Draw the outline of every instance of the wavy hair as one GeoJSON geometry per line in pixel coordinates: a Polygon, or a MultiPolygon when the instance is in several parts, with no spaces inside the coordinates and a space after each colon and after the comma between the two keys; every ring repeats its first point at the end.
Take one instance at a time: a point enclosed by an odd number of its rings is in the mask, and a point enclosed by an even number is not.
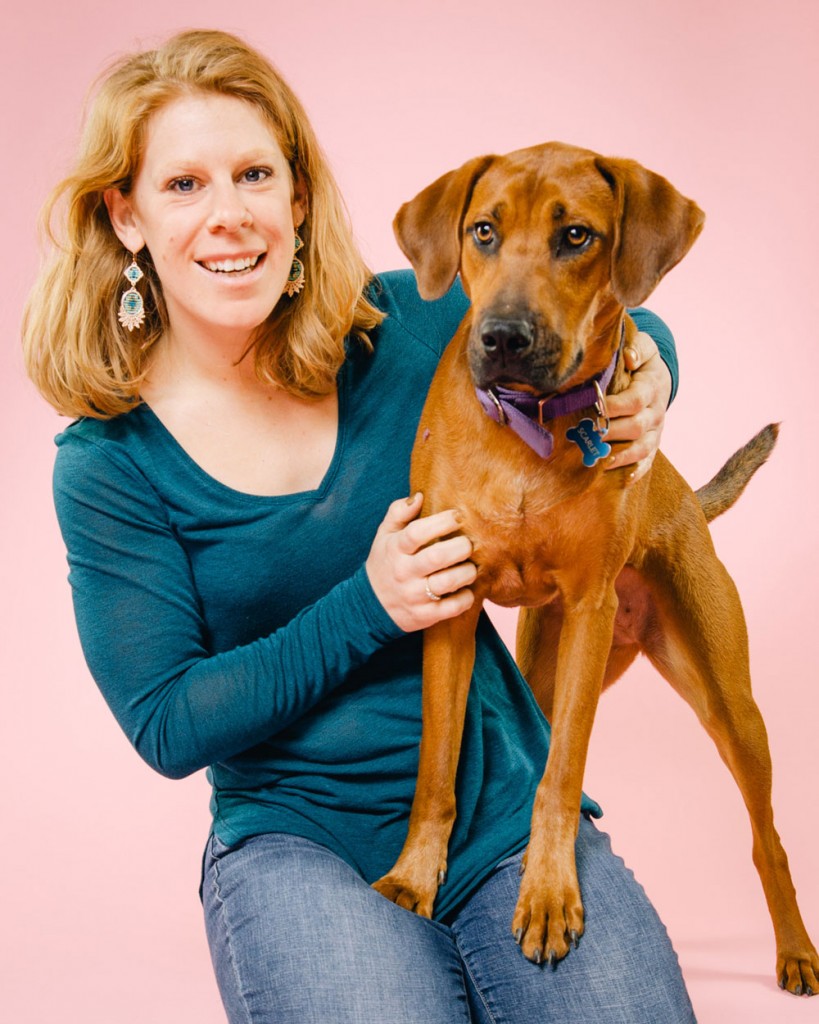
{"type": "Polygon", "coordinates": [[[369,300],[365,288],[372,277],[356,247],[346,210],[328,164],[301,104],[273,66],[258,52],[234,36],[216,31],[187,31],[174,36],[158,49],[124,57],[103,74],[92,94],[74,170],[51,194],[43,210],[43,227],[54,248],[28,300],[22,326],[27,371],[43,395],[63,415],[108,418],[128,411],[137,404],[152,347],[169,326],[161,285],[147,249],[140,257],[147,318],[142,328],[131,334],[117,322],[117,301],[128,256],[113,231],[102,195],[113,187],[128,195],[140,167],[150,115],[180,96],[216,92],[252,103],[271,127],[294,177],[305,183],[308,215],[301,229],[307,283],[294,299],[283,297],[254,334],[253,353],[258,378],[306,399],[330,393],[344,357],[344,338],[351,333],[369,347],[368,333],[384,316],[369,300]],[[54,229],[58,210],[62,223],[54,229]]]}

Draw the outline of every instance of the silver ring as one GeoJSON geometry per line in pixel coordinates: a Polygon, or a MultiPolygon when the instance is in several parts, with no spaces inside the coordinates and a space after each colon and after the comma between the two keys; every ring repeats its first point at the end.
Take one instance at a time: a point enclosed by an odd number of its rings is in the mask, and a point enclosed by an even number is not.
{"type": "Polygon", "coordinates": [[[432,601],[441,601],[441,596],[437,594],[431,589],[428,576],[425,580],[425,591],[428,598],[432,601]]]}

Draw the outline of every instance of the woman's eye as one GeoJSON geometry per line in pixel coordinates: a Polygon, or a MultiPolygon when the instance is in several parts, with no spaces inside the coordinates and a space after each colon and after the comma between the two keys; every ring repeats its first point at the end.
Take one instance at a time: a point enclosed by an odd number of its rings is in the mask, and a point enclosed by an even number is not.
{"type": "Polygon", "coordinates": [[[474,225],[473,232],[474,236],[480,245],[487,245],[493,241],[495,237],[495,233],[492,225],[487,222],[479,222],[474,225]]]}
{"type": "Polygon", "coordinates": [[[183,193],[189,193],[193,191],[195,186],[195,182],[193,178],[189,177],[182,177],[173,180],[170,184],[169,188],[172,190],[183,193]]]}
{"type": "Polygon", "coordinates": [[[579,248],[585,245],[591,239],[591,232],[586,228],[578,225],[574,225],[567,228],[564,234],[564,237],[569,247],[575,248],[579,248]]]}
{"type": "Polygon", "coordinates": [[[243,178],[250,183],[256,183],[262,181],[271,176],[271,172],[269,169],[260,167],[253,167],[244,172],[243,178]]]}

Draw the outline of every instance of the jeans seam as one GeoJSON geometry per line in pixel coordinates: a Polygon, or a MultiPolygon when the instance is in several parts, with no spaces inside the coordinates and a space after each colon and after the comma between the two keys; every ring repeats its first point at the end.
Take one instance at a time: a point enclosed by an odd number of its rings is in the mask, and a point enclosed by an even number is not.
{"type": "Polygon", "coordinates": [[[241,982],[241,978],[233,948],[228,918],[227,905],[222,897],[219,885],[219,860],[214,857],[213,874],[213,887],[214,897],[219,917],[223,927],[230,965],[234,978],[238,995],[248,1024],[252,1024],[252,1015],[244,994],[241,982]]]}
{"type": "Polygon", "coordinates": [[[468,975],[474,989],[492,1024],[497,1024],[497,1019],[487,1002],[485,997],[470,966],[466,955],[456,934],[453,933],[455,943],[464,971],[468,975]]]}

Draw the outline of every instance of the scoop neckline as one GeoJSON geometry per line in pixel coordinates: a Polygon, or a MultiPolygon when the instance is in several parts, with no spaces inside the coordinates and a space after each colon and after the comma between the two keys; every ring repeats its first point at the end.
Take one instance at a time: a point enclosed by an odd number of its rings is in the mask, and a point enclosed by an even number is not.
{"type": "Polygon", "coordinates": [[[202,467],[182,445],[146,401],[142,400],[134,412],[143,411],[154,429],[163,439],[166,445],[195,475],[211,489],[218,490],[235,499],[253,503],[284,503],[302,500],[319,500],[324,497],[332,485],[338,471],[346,438],[347,376],[345,361],[339,371],[337,379],[337,429],[333,456],[317,488],[272,495],[260,495],[234,488],[215,477],[202,467]]]}

